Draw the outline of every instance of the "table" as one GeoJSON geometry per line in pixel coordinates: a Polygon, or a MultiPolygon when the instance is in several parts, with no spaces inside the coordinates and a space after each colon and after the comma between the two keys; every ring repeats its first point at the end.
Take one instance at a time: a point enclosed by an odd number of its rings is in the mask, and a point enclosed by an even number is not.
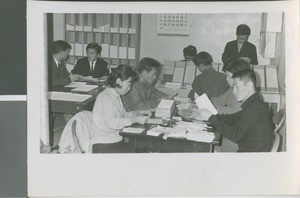
{"type": "Polygon", "coordinates": [[[125,142],[132,148],[134,152],[154,152],[169,153],[192,152],[214,152],[214,147],[221,144],[222,137],[219,133],[215,132],[215,139],[211,143],[201,142],[178,138],[171,138],[163,139],[163,134],[157,137],[147,135],[147,126],[145,131],[141,133],[130,133],[120,132],[120,135],[123,136],[125,142]]]}
{"type": "MultiPolygon", "coordinates": [[[[89,98],[82,102],[67,101],[53,100],[49,100],[49,142],[50,146],[53,146],[54,134],[54,125],[55,117],[58,113],[65,114],[70,114],[74,115],[79,112],[83,110],[93,111],[92,110],[97,96],[104,88],[100,86],[98,88],[87,94],[89,94],[93,96],[89,98]]],[[[54,87],[53,86],[52,91],[67,92],[71,92],[72,88],[58,87],[54,87]]]]}

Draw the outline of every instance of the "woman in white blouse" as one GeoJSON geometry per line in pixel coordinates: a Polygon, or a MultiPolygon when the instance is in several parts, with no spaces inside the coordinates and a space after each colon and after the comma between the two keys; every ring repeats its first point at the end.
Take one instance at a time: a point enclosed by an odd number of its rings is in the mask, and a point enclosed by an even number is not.
{"type": "Polygon", "coordinates": [[[91,140],[93,153],[117,153],[130,152],[130,149],[127,143],[123,142],[123,138],[118,134],[124,127],[132,125],[133,123],[137,123],[144,124],[147,120],[148,117],[144,116],[140,116],[141,114],[139,111],[127,112],[123,106],[120,96],[128,93],[131,87],[133,81],[137,79],[137,74],[133,71],[131,67],[126,65],[120,65],[113,70],[109,77],[107,81],[107,85],[108,87],[97,96],[92,113],[92,127],[91,140]]]}

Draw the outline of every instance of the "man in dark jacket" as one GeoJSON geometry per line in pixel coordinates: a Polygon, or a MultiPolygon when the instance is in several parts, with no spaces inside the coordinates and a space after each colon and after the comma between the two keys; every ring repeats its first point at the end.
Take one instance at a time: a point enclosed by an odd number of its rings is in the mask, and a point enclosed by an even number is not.
{"type": "Polygon", "coordinates": [[[234,85],[233,94],[236,96],[237,100],[242,102],[242,110],[234,114],[226,115],[212,115],[211,112],[206,109],[202,109],[201,112],[203,119],[207,119],[214,127],[216,131],[220,133],[230,140],[234,142],[238,143],[239,148],[238,152],[268,152],[271,150],[273,142],[273,134],[274,126],[266,104],[261,100],[258,94],[255,90],[256,82],[255,74],[252,70],[249,69],[236,72],[233,76],[234,81],[234,85]]]}
{"type": "Polygon", "coordinates": [[[257,53],[255,45],[249,42],[248,41],[251,31],[249,27],[245,24],[242,24],[237,27],[236,32],[237,39],[229,42],[226,45],[224,51],[222,55],[222,60],[224,64],[228,59],[242,59],[249,63],[249,64],[256,65],[258,64],[257,57],[257,53]]]}
{"type": "Polygon", "coordinates": [[[107,65],[109,64],[100,58],[102,49],[101,46],[96,43],[89,43],[86,48],[87,56],[78,60],[72,72],[72,73],[87,77],[88,76],[90,76],[94,78],[99,78],[103,76],[109,76],[109,71],[107,65]]]}

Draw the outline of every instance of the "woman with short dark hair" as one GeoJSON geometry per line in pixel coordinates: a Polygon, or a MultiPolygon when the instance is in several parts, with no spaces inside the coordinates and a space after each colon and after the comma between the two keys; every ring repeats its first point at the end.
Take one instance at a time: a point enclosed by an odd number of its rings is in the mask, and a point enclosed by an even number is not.
{"type": "Polygon", "coordinates": [[[132,125],[134,123],[144,124],[148,118],[145,116],[139,116],[141,115],[138,111],[130,112],[126,112],[121,100],[120,96],[127,94],[130,89],[133,82],[137,79],[137,75],[130,66],[124,65],[120,65],[114,69],[110,75],[107,80],[107,85],[108,87],[97,96],[92,113],[92,124],[91,139],[92,149],[93,153],[118,153],[131,152],[131,151],[128,145],[122,141],[123,139],[119,133],[124,127],[132,125]]]}

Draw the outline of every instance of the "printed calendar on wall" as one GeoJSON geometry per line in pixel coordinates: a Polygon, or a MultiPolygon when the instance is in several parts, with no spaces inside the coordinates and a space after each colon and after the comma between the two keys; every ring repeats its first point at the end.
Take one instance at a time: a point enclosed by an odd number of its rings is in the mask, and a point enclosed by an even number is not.
{"type": "Polygon", "coordinates": [[[158,22],[157,35],[162,35],[181,36],[188,36],[189,34],[189,14],[185,13],[166,13],[162,14],[158,14],[158,22]]]}

